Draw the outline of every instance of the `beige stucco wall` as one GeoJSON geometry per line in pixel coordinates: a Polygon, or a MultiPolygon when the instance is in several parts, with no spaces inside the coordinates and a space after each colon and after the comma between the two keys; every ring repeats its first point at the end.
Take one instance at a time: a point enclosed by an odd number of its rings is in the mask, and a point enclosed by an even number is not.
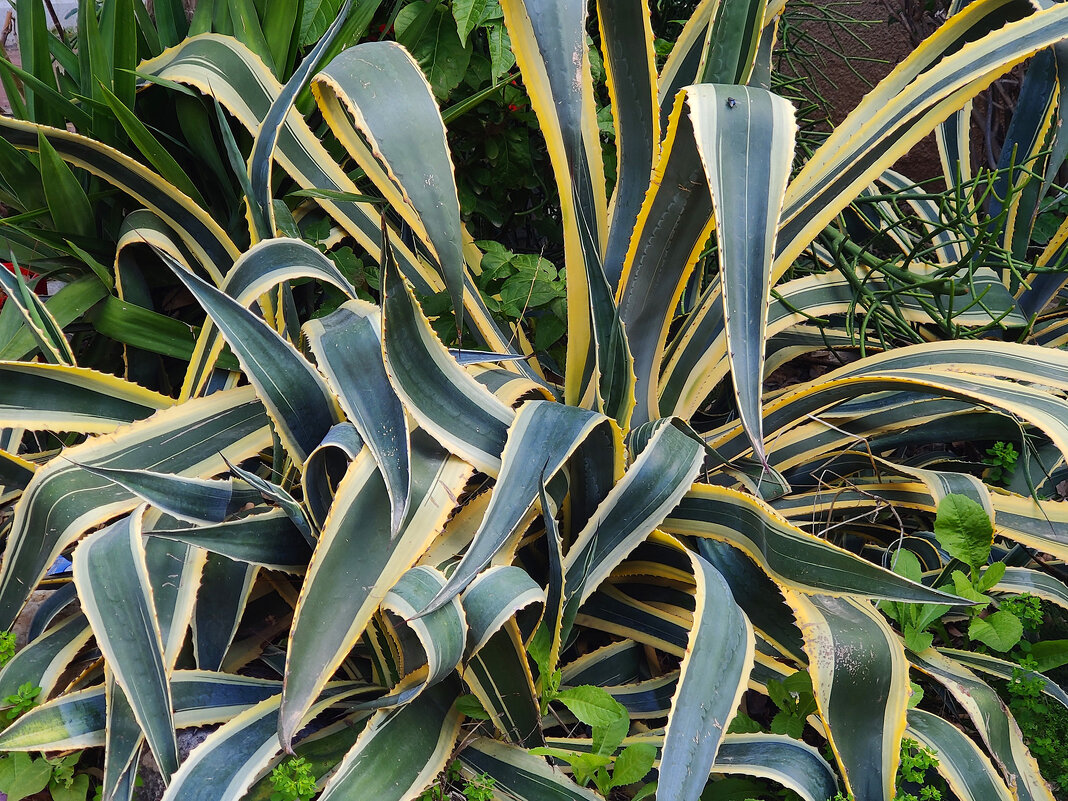
{"type": "MultiPolygon", "coordinates": [[[[864,0],[854,3],[843,4],[837,0],[822,0],[858,20],[871,21],[869,25],[851,26],[857,35],[856,39],[839,33],[836,42],[823,23],[805,23],[805,30],[820,41],[847,54],[849,61],[823,50],[820,73],[812,72],[812,79],[822,96],[829,100],[832,121],[837,124],[858,104],[870,87],[886,76],[914,48],[914,44],[939,24],[937,19],[928,14],[920,16],[909,12],[906,0],[864,0]],[[904,16],[908,22],[903,22],[893,16],[904,16]]],[[[933,137],[928,136],[895,166],[898,170],[915,181],[940,175],[941,169],[933,137]]]]}

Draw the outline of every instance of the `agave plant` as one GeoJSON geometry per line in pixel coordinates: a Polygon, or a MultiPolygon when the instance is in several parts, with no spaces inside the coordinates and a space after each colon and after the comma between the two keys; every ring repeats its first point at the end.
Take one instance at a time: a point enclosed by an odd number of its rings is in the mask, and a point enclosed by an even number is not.
{"type": "MultiPolygon", "coordinates": [[[[892,799],[903,734],[938,750],[940,772],[960,799],[1052,798],[1006,706],[957,656],[932,647],[912,653],[873,602],[966,606],[974,601],[910,579],[808,530],[821,515],[900,504],[925,522],[947,494],[969,495],[993,518],[999,541],[1061,558],[1068,552],[1068,520],[1060,504],[993,489],[955,464],[909,462],[911,444],[977,436],[993,415],[1068,454],[1068,357],[1056,350],[1012,343],[930,342],[864,358],[783,392],[762,393],[762,376],[791,355],[825,346],[804,327],[816,315],[854,313],[853,297],[834,272],[783,281],[798,256],[906,150],[1014,64],[1068,36],[1068,8],[1024,12],[1003,0],[978,0],[961,11],[878,86],[793,176],[793,109],[766,88],[780,4],[702,2],[658,76],[644,2],[599,3],[597,11],[618,139],[620,172],[610,203],[605,190],[586,39],[587,3],[502,1],[511,40],[555,167],[566,247],[569,352],[562,386],[543,373],[520,331],[501,330],[475,288],[481,255],[462,229],[444,126],[428,84],[407,52],[388,41],[360,45],[319,66],[349,7],[284,86],[246,45],[222,35],[193,36],[138,68],[156,83],[210,94],[256,137],[248,163],[246,252],[180,188],[97,140],[37,123],[0,119],[0,133],[14,149],[52,154],[139,199],[148,209],[129,216],[120,252],[171,271],[207,313],[177,399],[81,367],[50,310],[14,284],[8,290],[43,361],[0,364],[12,387],[3,407],[6,546],[0,572],[0,624],[30,616],[30,642],[0,673],[0,697],[31,680],[48,700],[0,733],[0,750],[59,750],[104,745],[104,798],[130,798],[141,751],[151,751],[174,799],[266,798],[265,773],[289,751],[307,756],[327,798],[416,798],[460,747],[462,764],[516,799],[599,797],[529,749],[578,754],[605,749],[605,737],[586,737],[552,700],[579,686],[600,686],[628,711],[626,741],[654,747],[659,798],[698,799],[713,774],[744,773],[779,781],[809,801],[824,801],[842,788],[859,800],[892,799]],[[780,734],[727,734],[747,688],[759,692],[802,667],[812,676],[818,732],[830,742],[835,768],[812,746],[780,734]],[[326,214],[337,229],[329,244],[352,239],[381,265],[381,303],[364,301],[318,249],[284,234],[306,216],[326,214]],[[418,299],[446,291],[479,350],[448,350],[438,338],[418,299]],[[909,708],[911,669],[956,700],[981,742],[932,712],[909,708]],[[336,312],[300,325],[288,286],[311,279],[350,297],[336,312]],[[292,103],[307,83],[346,161],[335,160],[292,103]],[[706,242],[714,232],[719,267],[696,303],[678,311],[706,242]],[[274,167],[317,195],[294,209],[272,196],[274,167]],[[175,730],[222,723],[182,762],[175,730]],[[709,399],[723,384],[735,419],[709,428],[709,399]],[[45,577],[57,556],[73,553],[73,580],[45,577]],[[36,612],[22,611],[36,586],[50,591],[36,612]],[[467,719],[489,718],[468,737],[467,719]]],[[[920,541],[880,520],[835,527],[883,550],[920,541]]],[[[1023,565],[996,592],[1030,591],[1066,606],[1066,588],[1023,565]]]]}

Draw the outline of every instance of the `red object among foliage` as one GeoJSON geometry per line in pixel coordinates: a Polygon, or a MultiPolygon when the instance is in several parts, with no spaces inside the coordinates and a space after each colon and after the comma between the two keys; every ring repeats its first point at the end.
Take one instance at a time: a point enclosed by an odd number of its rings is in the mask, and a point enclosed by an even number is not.
{"type": "MultiPolygon", "coordinates": [[[[34,287],[35,294],[44,295],[47,293],[47,279],[42,278],[34,282],[33,279],[37,278],[37,274],[23,267],[19,267],[20,271],[29,284],[34,287]]],[[[0,265],[9,272],[14,272],[14,264],[7,262],[0,262],[0,265]]],[[[7,297],[6,293],[0,291],[0,307],[2,307],[7,297]]]]}

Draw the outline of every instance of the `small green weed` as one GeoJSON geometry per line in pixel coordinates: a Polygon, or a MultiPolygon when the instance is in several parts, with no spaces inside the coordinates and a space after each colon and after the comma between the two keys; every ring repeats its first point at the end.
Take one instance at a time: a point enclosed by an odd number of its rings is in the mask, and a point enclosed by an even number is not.
{"type": "MultiPolygon", "coordinates": [[[[999,602],[995,611],[987,611],[995,600],[988,594],[1005,575],[1006,564],[998,561],[988,565],[993,537],[993,526],[985,508],[964,495],[950,494],[939,503],[934,526],[934,533],[940,545],[955,559],[963,563],[969,570],[952,570],[952,584],[945,584],[940,588],[975,602],[966,612],[969,616],[968,639],[998,652],[1007,652],[1020,643],[1024,630],[1024,619],[1041,621],[1041,606],[1035,607],[1033,601],[1007,599],[999,602]]],[[[934,635],[929,629],[935,627],[948,645],[949,639],[941,625],[941,617],[951,608],[944,605],[883,602],[878,607],[901,626],[907,648],[918,653],[933,645],[934,635]]],[[[918,560],[911,552],[900,550],[894,554],[892,570],[915,581],[921,581],[922,571],[918,560]]]]}
{"type": "Polygon", "coordinates": [[[465,783],[462,792],[466,801],[492,801],[494,797],[494,788],[496,783],[493,778],[483,773],[474,779],[465,783]]]}
{"type": "Polygon", "coordinates": [[[1035,631],[1043,624],[1044,616],[1040,597],[1026,593],[1001,600],[999,604],[999,609],[1012,614],[1020,620],[1025,630],[1035,631]]]}
{"type": "Polygon", "coordinates": [[[294,757],[286,760],[275,767],[268,778],[276,791],[270,797],[271,801],[309,801],[317,791],[315,778],[311,772],[311,765],[302,757],[294,757]]]}
{"type": "MultiPolygon", "coordinates": [[[[897,791],[893,801],[943,801],[945,787],[928,782],[928,772],[939,765],[936,753],[927,749],[913,739],[903,738],[901,742],[900,762],[896,782],[897,791]],[[918,785],[918,795],[901,788],[905,784],[918,785]]],[[[839,791],[830,801],[854,801],[852,794],[848,796],[839,791]]]]}
{"type": "Polygon", "coordinates": [[[767,683],[768,695],[779,709],[771,722],[771,732],[777,734],[785,734],[795,739],[801,739],[808,717],[818,710],[809,673],[803,670],[798,671],[782,680],[771,680],[767,683]]]}
{"type": "Polygon", "coordinates": [[[9,720],[15,719],[39,704],[38,698],[41,692],[41,688],[28,682],[19,687],[16,693],[8,696],[4,700],[4,704],[11,707],[6,715],[9,720]]]}
{"type": "Polygon", "coordinates": [[[989,466],[984,474],[984,478],[991,483],[1005,483],[1011,477],[1014,472],[1019,454],[1012,443],[999,441],[987,450],[982,462],[989,466]]]}
{"type": "MultiPolygon", "coordinates": [[[[656,755],[655,747],[647,743],[633,743],[616,754],[629,730],[630,719],[627,710],[604,689],[588,685],[563,689],[556,694],[554,700],[560,701],[582,722],[591,727],[592,747],[591,752],[573,752],[558,748],[548,747],[531,749],[532,753],[554,757],[571,765],[575,782],[585,787],[592,781],[599,793],[605,796],[614,788],[634,784],[644,779],[652,768],[656,755]]],[[[635,798],[648,796],[652,791],[648,784],[639,790],[635,798]]]]}
{"type": "Polygon", "coordinates": [[[1012,679],[1008,683],[1009,707],[1021,730],[1032,754],[1038,762],[1043,776],[1057,784],[1063,790],[1068,789],[1068,710],[1056,703],[1047,704],[1044,699],[1042,680],[1030,673],[1037,668],[1037,663],[1028,656],[1021,660],[1021,667],[1014,669],[1012,679]]]}
{"type": "Polygon", "coordinates": [[[14,657],[15,653],[16,638],[14,632],[4,632],[0,634],[0,667],[5,665],[14,657]]]}
{"type": "MultiPolygon", "coordinates": [[[[806,670],[800,670],[780,680],[770,679],[767,684],[768,696],[778,709],[770,724],[770,732],[777,734],[785,734],[795,739],[801,739],[805,728],[807,718],[816,712],[817,708],[810,676],[806,670]]],[[[764,730],[760,723],[740,709],[731,722],[727,732],[734,734],[762,732],[764,730]]]]}
{"type": "Polygon", "coordinates": [[[17,801],[36,794],[47,788],[53,801],[85,801],[89,792],[90,778],[88,774],[76,772],[76,766],[82,755],[81,750],[65,756],[53,759],[42,756],[34,757],[24,752],[11,752],[0,757],[0,791],[6,793],[8,801],[17,801]]]}
{"type": "Polygon", "coordinates": [[[423,791],[416,801],[448,801],[458,793],[467,801],[492,801],[494,797],[495,779],[484,773],[467,779],[463,777],[459,761],[454,759],[446,768],[435,783],[423,791]]]}

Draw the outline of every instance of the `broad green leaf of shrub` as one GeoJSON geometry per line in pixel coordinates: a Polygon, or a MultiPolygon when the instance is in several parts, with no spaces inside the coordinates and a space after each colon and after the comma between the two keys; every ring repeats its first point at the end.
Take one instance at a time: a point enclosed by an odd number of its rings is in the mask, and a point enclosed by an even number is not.
{"type": "Polygon", "coordinates": [[[456,703],[457,710],[465,716],[475,720],[489,720],[490,717],[475,695],[471,694],[467,694],[460,697],[456,703]]]}
{"type": "Polygon", "coordinates": [[[512,68],[516,63],[510,37],[504,23],[500,24],[491,24],[486,27],[490,53],[492,78],[495,80],[512,68]]]}
{"type": "Polygon", "coordinates": [[[919,653],[923,652],[933,644],[933,635],[929,632],[917,629],[910,626],[905,628],[904,633],[905,646],[914,652],[919,653]]]}
{"type": "Polygon", "coordinates": [[[625,709],[620,705],[620,712],[609,724],[602,726],[594,726],[592,730],[592,742],[594,754],[611,756],[618,749],[629,730],[630,719],[625,709]]]}
{"type": "Polygon", "coordinates": [[[396,17],[395,27],[398,42],[405,46],[423,70],[438,101],[445,100],[453,89],[459,85],[468,67],[472,50],[470,43],[464,44],[457,33],[455,22],[443,7],[421,3],[413,3],[404,7],[396,17]]]}
{"type": "Polygon", "coordinates": [[[304,47],[314,44],[323,36],[330,24],[336,17],[341,6],[342,0],[304,0],[303,15],[301,22],[300,45],[304,47]]]}
{"type": "Polygon", "coordinates": [[[1044,640],[1031,645],[1029,655],[1036,663],[1035,669],[1040,672],[1046,672],[1060,667],[1068,663],[1068,640],[1064,639],[1057,640],[1044,640]]]}
{"type": "Polygon", "coordinates": [[[646,743],[635,743],[624,749],[615,760],[612,777],[613,786],[625,786],[642,780],[652,768],[656,755],[656,749],[653,745],[646,743]]]}
{"type": "Polygon", "coordinates": [[[622,715],[627,718],[626,709],[606,691],[601,688],[587,685],[564,689],[556,695],[556,699],[564,704],[582,722],[594,727],[610,726],[622,715]]]}
{"type": "Polygon", "coordinates": [[[939,542],[951,556],[960,560],[975,569],[987,562],[992,542],[993,528],[990,518],[980,504],[965,496],[957,494],[949,494],[939,503],[934,526],[934,532],[939,542]]]}
{"type": "Polygon", "coordinates": [[[560,296],[561,292],[550,282],[541,278],[532,279],[525,276],[517,275],[507,280],[500,291],[502,304],[515,310],[517,316],[524,308],[535,308],[546,304],[560,296]]]}
{"type": "Polygon", "coordinates": [[[547,314],[538,318],[535,331],[534,344],[535,349],[541,351],[545,350],[561,338],[566,331],[566,322],[553,314],[547,314]]]}
{"type": "Polygon", "coordinates": [[[989,567],[984,570],[982,575],[976,585],[976,589],[980,592],[986,592],[990,590],[1001,581],[1005,574],[1007,567],[1005,563],[1000,561],[992,563],[989,567]]]}
{"type": "Polygon", "coordinates": [[[49,783],[49,791],[53,801],[83,801],[87,798],[89,787],[89,775],[81,773],[74,776],[69,785],[54,780],[49,783]]]}
{"type": "Polygon", "coordinates": [[[952,576],[954,587],[954,592],[961,597],[974,601],[977,605],[984,606],[990,602],[989,596],[984,595],[976,590],[971,580],[962,571],[954,570],[952,576]]]}
{"type": "Polygon", "coordinates": [[[6,793],[8,801],[19,801],[44,789],[47,785],[52,774],[52,766],[43,758],[35,760],[26,752],[14,752],[0,759],[0,791],[6,793]]]}
{"type": "Polygon", "coordinates": [[[922,569],[918,559],[914,553],[905,549],[900,549],[895,552],[893,559],[892,568],[894,572],[911,580],[919,582],[922,578],[922,569]]]}
{"type": "Polygon", "coordinates": [[[985,618],[974,617],[969,626],[969,637],[973,640],[981,642],[995,650],[1003,652],[1008,651],[1018,643],[1023,633],[1022,622],[1015,616],[1008,612],[998,611],[985,618]]]}
{"type": "Polygon", "coordinates": [[[481,20],[487,5],[487,0],[453,0],[452,11],[458,34],[462,42],[466,45],[469,35],[481,20]]]}

